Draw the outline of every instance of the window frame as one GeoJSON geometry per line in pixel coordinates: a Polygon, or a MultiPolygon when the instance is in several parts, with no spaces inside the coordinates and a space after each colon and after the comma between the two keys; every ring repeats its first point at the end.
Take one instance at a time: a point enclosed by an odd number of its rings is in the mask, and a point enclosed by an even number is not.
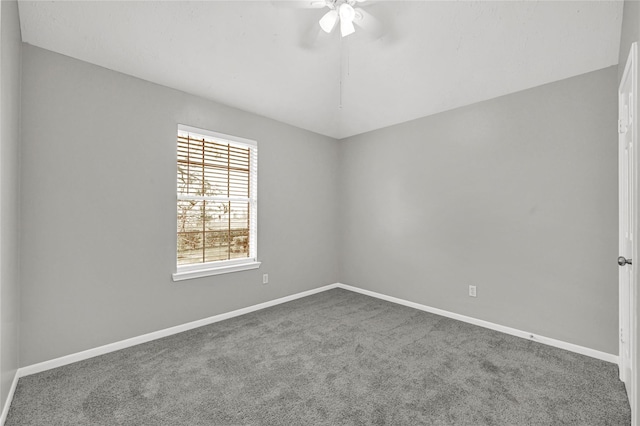
{"type": "MultiPolygon", "coordinates": [[[[257,252],[257,185],[258,181],[257,176],[258,169],[257,156],[258,150],[257,141],[185,125],[177,124],[176,138],[181,132],[187,132],[214,139],[219,142],[250,149],[249,197],[233,197],[180,195],[176,184],[176,207],[179,200],[192,199],[197,199],[205,201],[220,201],[227,200],[231,201],[235,198],[240,198],[249,203],[249,256],[245,258],[234,259],[182,265],[178,265],[178,246],[177,231],[175,234],[176,238],[175,249],[176,247],[175,271],[172,275],[173,281],[178,281],[259,268],[261,262],[258,261],[257,252]]],[[[176,211],[176,223],[177,221],[177,209],[176,211]]]]}

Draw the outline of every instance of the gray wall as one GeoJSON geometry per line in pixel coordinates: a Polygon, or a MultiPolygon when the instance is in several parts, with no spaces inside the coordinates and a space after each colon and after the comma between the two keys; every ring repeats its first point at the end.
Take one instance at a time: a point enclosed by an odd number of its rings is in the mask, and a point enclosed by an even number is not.
{"type": "Polygon", "coordinates": [[[27,365],[337,282],[337,142],[335,140],[31,46],[23,46],[22,127],[22,291],[21,366],[27,365]],[[259,145],[259,217],[258,256],[262,263],[261,269],[173,283],[170,277],[175,268],[176,246],[176,124],[181,123],[257,140],[259,145]],[[262,286],[262,273],[269,273],[270,283],[262,286]]]}
{"type": "Polygon", "coordinates": [[[2,1],[0,15],[0,127],[0,293],[1,307],[0,346],[1,350],[0,359],[1,382],[0,391],[0,405],[5,402],[18,365],[18,332],[20,316],[19,257],[19,156],[21,39],[17,3],[13,1],[2,1]]]}
{"type": "Polygon", "coordinates": [[[27,45],[23,48],[21,197],[22,315],[20,365],[28,365],[338,281],[615,354],[617,350],[617,154],[615,126],[617,70],[613,67],[340,141],[328,138],[27,45]],[[258,270],[173,283],[170,277],[175,261],[175,124],[182,123],[259,140],[259,256],[263,266],[258,270]],[[478,285],[478,298],[467,297],[468,284],[478,285]],[[270,273],[270,285],[261,285],[261,274],[270,273]]]}
{"type": "Polygon", "coordinates": [[[342,225],[340,280],[344,283],[617,355],[618,294],[617,289],[617,168],[616,97],[617,71],[616,66],[343,140],[340,146],[340,170],[342,187],[340,199],[342,225]],[[468,285],[477,285],[478,298],[468,297],[468,285]]]}
{"type": "MultiPolygon", "coordinates": [[[[628,56],[631,43],[636,42],[640,42],[640,2],[636,0],[632,1],[626,0],[624,6],[618,69],[618,83],[621,81],[628,56]]],[[[640,350],[637,350],[640,346],[640,327],[638,327],[636,339],[636,365],[640,366],[640,350]]],[[[636,283],[640,282],[639,272],[639,268],[634,265],[634,272],[636,279],[636,283]]],[[[638,247],[638,240],[636,237],[635,246],[635,253],[640,253],[640,247],[638,247]]],[[[640,407],[640,392],[636,396],[636,407],[640,407]]],[[[636,370],[636,380],[640,384],[640,371],[636,370]]],[[[637,306],[640,306],[640,292],[637,292],[637,306]]],[[[636,183],[636,188],[640,188],[640,178],[636,183]]],[[[640,74],[636,86],[640,88],[640,74]]],[[[634,418],[638,418],[639,413],[634,413],[634,418]]]]}

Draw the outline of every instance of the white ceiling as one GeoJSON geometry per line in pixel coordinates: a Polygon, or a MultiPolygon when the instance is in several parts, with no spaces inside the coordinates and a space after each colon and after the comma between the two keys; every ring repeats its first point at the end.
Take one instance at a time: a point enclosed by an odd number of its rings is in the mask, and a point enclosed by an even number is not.
{"type": "Polygon", "coordinates": [[[336,138],[343,138],[617,64],[623,5],[621,1],[508,1],[504,2],[482,1],[394,1],[365,3],[365,9],[379,20],[383,33],[377,36],[360,29],[344,39],[336,31],[328,36],[316,24],[326,9],[301,9],[284,2],[212,1],[189,2],[183,1],[106,2],[86,1],[19,1],[19,8],[23,41],[56,52],[336,138]]]}

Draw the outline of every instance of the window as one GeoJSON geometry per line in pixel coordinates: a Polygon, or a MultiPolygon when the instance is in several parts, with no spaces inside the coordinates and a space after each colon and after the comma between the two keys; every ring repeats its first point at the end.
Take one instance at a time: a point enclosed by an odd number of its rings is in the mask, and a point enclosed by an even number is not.
{"type": "Polygon", "coordinates": [[[177,271],[173,276],[173,281],[256,268],[260,265],[257,256],[257,142],[250,140],[186,126],[179,125],[177,136],[177,271]]]}

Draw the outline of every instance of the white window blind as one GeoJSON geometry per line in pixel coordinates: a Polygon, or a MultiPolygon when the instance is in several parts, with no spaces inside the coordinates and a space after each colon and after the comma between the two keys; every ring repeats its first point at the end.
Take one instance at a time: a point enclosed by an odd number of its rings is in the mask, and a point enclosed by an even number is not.
{"type": "Polygon", "coordinates": [[[208,268],[230,266],[257,261],[257,145],[254,141],[186,126],[179,125],[177,139],[177,272],[190,266],[191,271],[201,265],[208,268]]]}

